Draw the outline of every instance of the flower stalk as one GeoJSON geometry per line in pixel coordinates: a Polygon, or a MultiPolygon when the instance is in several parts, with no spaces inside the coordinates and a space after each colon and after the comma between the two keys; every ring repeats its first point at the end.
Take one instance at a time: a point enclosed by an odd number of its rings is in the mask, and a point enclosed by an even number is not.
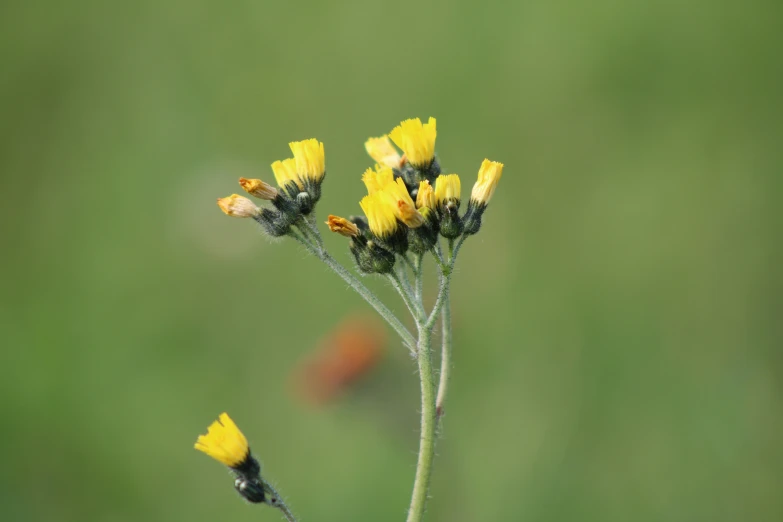
{"type": "MultiPolygon", "coordinates": [[[[315,208],[320,199],[326,171],[323,143],[310,139],[288,144],[294,157],[272,163],[271,168],[278,188],[260,179],[239,179],[246,193],[267,203],[268,207],[259,207],[247,198],[236,195],[218,199],[218,205],[228,216],[253,219],[272,237],[290,237],[337,274],[372,307],[394,329],[417,363],[421,390],[421,430],[417,465],[407,522],[421,522],[424,516],[432,474],[438,428],[448,390],[453,356],[453,340],[451,324],[450,284],[457,255],[466,238],[479,232],[484,213],[502,175],[503,164],[487,160],[482,163],[465,212],[461,214],[461,180],[457,174],[443,174],[435,149],[437,131],[434,117],[424,123],[417,118],[403,121],[387,135],[367,140],[364,147],[377,164],[365,171],[362,178],[368,193],[359,203],[365,216],[344,218],[330,214],[326,223],[330,230],[350,240],[349,249],[361,274],[385,276],[399,294],[415,322],[417,336],[353,273],[333,258],[327,250],[317,224],[315,208]],[[440,272],[437,298],[428,313],[423,300],[424,258],[431,253],[440,272]],[[433,333],[439,318],[441,326],[441,365],[438,375],[433,367],[432,346],[433,333]],[[448,256],[443,253],[440,236],[448,240],[448,256]]],[[[248,502],[268,504],[280,510],[288,522],[296,522],[296,518],[273,486],[262,477],[260,466],[250,452],[247,440],[228,416],[223,413],[198,440],[195,447],[230,467],[235,476],[235,489],[248,502]]]]}

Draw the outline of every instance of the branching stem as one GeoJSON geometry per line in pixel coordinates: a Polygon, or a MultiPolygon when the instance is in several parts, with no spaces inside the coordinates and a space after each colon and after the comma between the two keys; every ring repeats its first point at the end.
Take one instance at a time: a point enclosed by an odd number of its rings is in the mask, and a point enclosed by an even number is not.
{"type": "Polygon", "coordinates": [[[416,341],[413,336],[403,324],[385,304],[355,276],[333,258],[326,250],[321,250],[294,231],[290,231],[289,235],[305,247],[309,252],[322,261],[337,274],[375,309],[388,324],[396,331],[410,351],[415,355],[416,351],[416,341]]]}

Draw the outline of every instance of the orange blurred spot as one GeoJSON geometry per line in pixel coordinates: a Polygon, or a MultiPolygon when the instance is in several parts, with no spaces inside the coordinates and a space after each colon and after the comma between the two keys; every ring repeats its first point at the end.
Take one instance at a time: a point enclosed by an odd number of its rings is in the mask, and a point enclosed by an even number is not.
{"type": "Polygon", "coordinates": [[[345,318],[330,332],[325,335],[312,353],[308,355],[297,365],[292,374],[292,381],[295,393],[307,403],[317,406],[333,400],[374,368],[380,359],[386,342],[385,330],[379,320],[375,316],[364,314],[350,314],[345,318]]]}

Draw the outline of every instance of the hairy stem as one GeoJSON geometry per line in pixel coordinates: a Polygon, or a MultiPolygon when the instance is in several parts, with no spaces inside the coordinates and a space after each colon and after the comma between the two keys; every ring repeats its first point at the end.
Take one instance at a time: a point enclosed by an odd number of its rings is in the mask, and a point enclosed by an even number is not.
{"type": "Polygon", "coordinates": [[[394,268],[396,273],[399,277],[399,281],[408,294],[409,296],[413,297],[413,289],[411,286],[407,272],[404,266],[398,263],[396,263],[394,268]]]}
{"type": "Polygon", "coordinates": [[[426,505],[434,457],[436,417],[435,404],[435,390],[431,359],[431,328],[419,327],[418,362],[421,384],[422,406],[420,446],[416,473],[411,502],[408,514],[407,522],[418,522],[422,520],[426,505]]]}
{"type": "MultiPolygon", "coordinates": [[[[441,361],[439,381],[436,403],[436,413],[438,422],[442,416],[445,401],[447,393],[451,370],[453,345],[453,341],[451,325],[450,290],[448,283],[445,289],[441,311],[441,316],[442,320],[441,325],[442,342],[441,351],[441,361]]],[[[462,236],[455,245],[454,239],[450,239],[448,243],[449,247],[449,255],[448,264],[450,269],[454,266],[457,253],[466,236],[462,236]]],[[[444,270],[444,276],[450,277],[450,270],[448,276],[444,270]]]]}
{"type": "Polygon", "coordinates": [[[263,486],[264,490],[267,495],[267,504],[268,504],[280,510],[288,522],[297,522],[296,518],[290,510],[279,494],[271,484],[262,479],[263,486]]]}
{"type": "Polygon", "coordinates": [[[396,272],[390,272],[387,276],[401,297],[412,316],[418,325],[424,320],[424,315],[420,313],[420,311],[415,302],[411,293],[409,285],[403,284],[399,276],[396,272]]]}
{"type": "Polygon", "coordinates": [[[423,254],[418,254],[414,259],[414,297],[423,310],[423,254]]]}
{"type": "Polygon", "coordinates": [[[424,326],[426,328],[430,330],[432,329],[437,318],[445,302],[448,298],[450,282],[450,273],[446,270],[440,279],[440,289],[436,301],[430,314],[424,326]]]}
{"type": "Polygon", "coordinates": [[[445,399],[447,394],[451,368],[453,340],[452,342],[451,315],[449,289],[447,287],[441,311],[441,334],[442,338],[441,355],[441,361],[439,381],[436,403],[436,412],[438,421],[443,414],[445,399]]]}
{"type": "Polygon", "coordinates": [[[310,213],[310,214],[304,217],[303,220],[304,224],[307,228],[314,239],[319,250],[323,251],[325,250],[323,240],[319,230],[318,230],[316,222],[314,213],[310,213]]]}

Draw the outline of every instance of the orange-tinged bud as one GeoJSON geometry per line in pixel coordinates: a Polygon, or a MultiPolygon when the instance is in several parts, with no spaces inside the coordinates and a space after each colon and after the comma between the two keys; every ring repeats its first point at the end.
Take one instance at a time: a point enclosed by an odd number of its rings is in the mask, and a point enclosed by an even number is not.
{"type": "Polygon", "coordinates": [[[278,192],[276,188],[259,179],[252,179],[240,178],[239,183],[246,192],[260,199],[267,200],[273,200],[278,196],[278,192]]]}
{"type": "Polygon", "coordinates": [[[355,237],[359,235],[359,229],[354,223],[344,218],[330,214],[326,223],[331,231],[347,237],[355,237]]]}
{"type": "Polygon", "coordinates": [[[217,202],[222,211],[229,216],[243,218],[255,217],[259,214],[260,210],[252,201],[245,197],[235,194],[224,198],[218,198],[217,202]]]}

